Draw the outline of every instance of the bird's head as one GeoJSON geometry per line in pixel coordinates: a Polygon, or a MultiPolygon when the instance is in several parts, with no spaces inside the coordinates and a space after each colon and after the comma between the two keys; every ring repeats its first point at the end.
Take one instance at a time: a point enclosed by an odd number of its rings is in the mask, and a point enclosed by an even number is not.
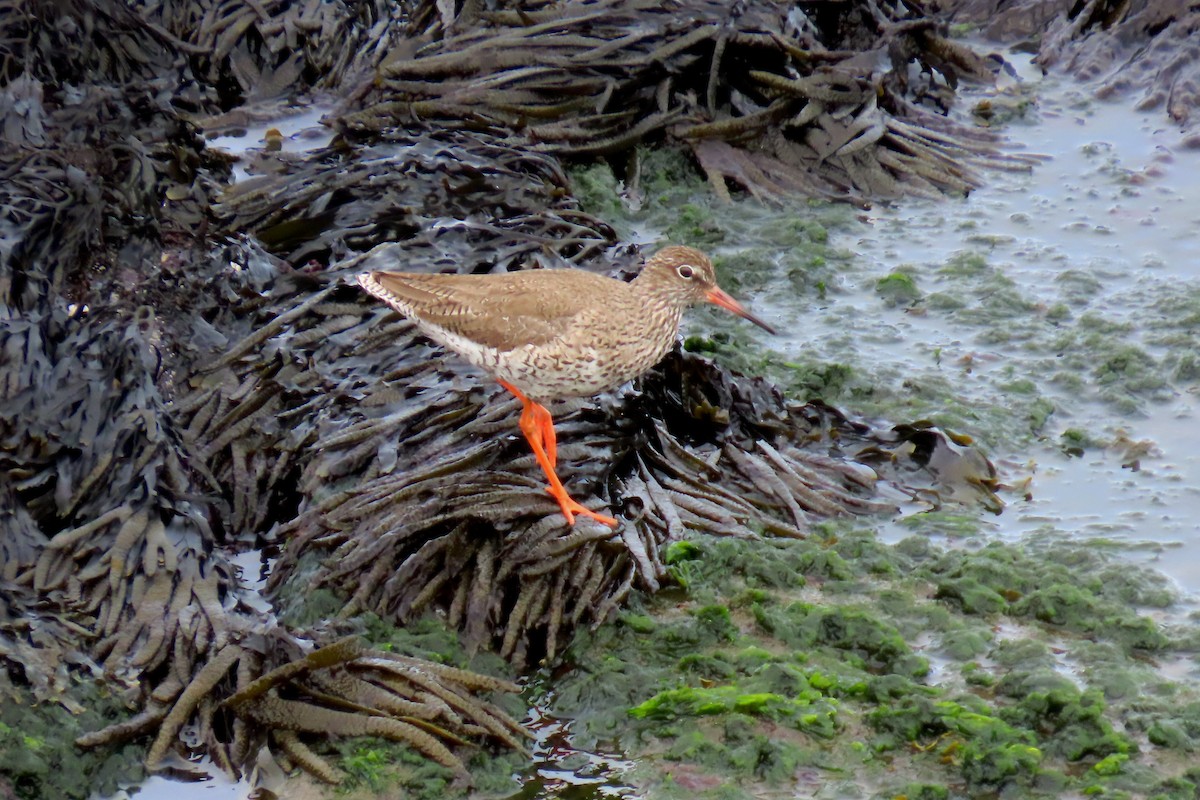
{"type": "Polygon", "coordinates": [[[719,287],[711,260],[703,253],[693,248],[684,246],[669,246],[660,250],[647,261],[637,280],[650,283],[654,292],[668,297],[672,302],[687,306],[703,302],[710,302],[746,319],[774,335],[775,329],[746,310],[742,305],[719,287]]]}

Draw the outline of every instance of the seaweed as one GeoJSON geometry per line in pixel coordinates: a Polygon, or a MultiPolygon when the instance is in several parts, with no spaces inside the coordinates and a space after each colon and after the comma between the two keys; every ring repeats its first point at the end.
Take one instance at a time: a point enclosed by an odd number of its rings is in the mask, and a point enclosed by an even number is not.
{"type": "Polygon", "coordinates": [[[531,150],[571,157],[619,156],[645,141],[674,140],[687,143],[719,196],[728,197],[729,182],[763,199],[796,192],[864,204],[875,198],[966,192],[980,183],[976,166],[1029,168],[1028,158],[1003,154],[997,136],[954,122],[944,113],[954,98],[945,90],[963,78],[991,82],[990,64],[967,47],[949,40],[917,4],[858,2],[831,8],[821,2],[794,6],[766,2],[734,7],[714,2],[688,2],[685,14],[674,7],[631,0],[558,4],[531,17],[529,10],[484,12],[467,25],[426,16],[434,41],[410,55],[383,63],[378,80],[346,101],[333,122],[345,133],[371,137],[395,125],[426,124],[503,135],[531,150]],[[882,71],[863,52],[886,53],[891,69],[882,71]],[[918,67],[920,78],[909,79],[911,65],[918,67]]]}

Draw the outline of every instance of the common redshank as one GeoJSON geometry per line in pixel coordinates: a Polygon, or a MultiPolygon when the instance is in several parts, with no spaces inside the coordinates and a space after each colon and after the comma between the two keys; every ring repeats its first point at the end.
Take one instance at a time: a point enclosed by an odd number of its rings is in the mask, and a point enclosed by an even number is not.
{"type": "Polygon", "coordinates": [[[359,285],[415,322],[419,332],[492,375],[523,404],[519,425],[549,483],[548,489],[570,525],[579,514],[614,527],[618,520],[587,508],[570,497],[556,474],[556,439],[552,416],[542,402],[593,395],[638,376],[658,362],[673,347],[684,310],[701,301],[711,302],[773,333],[773,329],[718,287],[711,260],[691,247],[668,246],[649,258],[637,278],[628,283],[579,270],[532,270],[486,275],[415,274],[372,271],[358,275],[359,285]]]}

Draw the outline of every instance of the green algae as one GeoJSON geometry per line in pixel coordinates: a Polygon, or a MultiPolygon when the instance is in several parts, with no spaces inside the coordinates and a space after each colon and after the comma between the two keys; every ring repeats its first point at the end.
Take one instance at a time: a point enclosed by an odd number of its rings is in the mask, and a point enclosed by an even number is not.
{"type": "Polygon", "coordinates": [[[828,766],[826,756],[818,750],[801,746],[776,735],[768,735],[760,731],[753,720],[735,714],[729,716],[719,728],[714,728],[713,732],[718,732],[723,744],[717,747],[706,729],[681,732],[663,755],[670,760],[703,764],[733,775],[759,779],[771,784],[777,784],[795,773],[798,768],[810,766],[828,766]]]}
{"type": "Polygon", "coordinates": [[[968,662],[972,659],[982,656],[989,652],[995,643],[994,638],[989,631],[974,629],[962,628],[948,632],[942,637],[940,653],[952,660],[962,662],[968,662]]]}
{"type": "Polygon", "coordinates": [[[1039,735],[1039,746],[1047,755],[1060,757],[1072,762],[1090,758],[1104,759],[1115,754],[1126,755],[1136,751],[1136,745],[1126,736],[1117,732],[1105,714],[1107,707],[1102,691],[1091,689],[1084,691],[1057,676],[1033,674],[1000,681],[997,691],[1015,701],[1001,710],[1000,717],[1010,724],[1027,729],[1036,729],[1039,735]],[[1041,688],[1046,683],[1052,684],[1049,688],[1041,688]]]}
{"type": "Polygon", "coordinates": [[[881,671],[918,679],[928,672],[927,660],[913,654],[896,628],[881,621],[867,608],[820,607],[805,603],[793,603],[782,609],[757,607],[755,616],[759,629],[794,649],[809,651],[815,648],[831,648],[839,652],[843,661],[866,671],[881,671]]]}
{"type": "Polygon", "coordinates": [[[1015,618],[1027,617],[1081,634],[1103,634],[1129,653],[1136,650],[1158,650],[1169,646],[1169,638],[1148,618],[1137,613],[1136,606],[1162,608],[1176,599],[1160,576],[1107,562],[1103,556],[1085,545],[1059,544],[1040,551],[992,542],[976,552],[948,551],[922,565],[917,572],[936,584],[938,598],[954,604],[966,614],[1006,614],[1015,618]]]}
{"type": "Polygon", "coordinates": [[[411,749],[383,739],[366,737],[343,741],[333,745],[332,750],[340,755],[339,764],[346,777],[342,791],[351,795],[361,788],[373,793],[380,793],[387,789],[402,788],[407,795],[432,798],[444,795],[449,789],[454,776],[451,771],[426,759],[417,758],[411,749]]]}
{"type": "MultiPolygon", "coordinates": [[[[454,772],[434,762],[401,743],[374,737],[362,737],[331,742],[325,749],[328,754],[337,754],[336,761],[345,779],[335,790],[338,797],[365,797],[400,796],[414,800],[436,800],[447,797],[462,797],[467,795],[467,788],[456,782],[454,772]]],[[[512,753],[496,754],[478,751],[466,762],[472,777],[474,792],[487,796],[501,796],[512,792],[514,786],[512,777],[526,762],[525,757],[512,753]]]]}
{"type": "Polygon", "coordinates": [[[749,796],[788,783],[800,768],[819,770],[832,786],[852,770],[861,796],[1059,796],[1073,792],[1134,793],[1124,780],[1176,792],[1200,730],[1200,702],[1194,690],[1155,675],[1136,654],[1174,646],[1151,622],[1123,603],[1169,601],[1156,578],[1116,580],[1117,574],[1141,572],[1110,560],[1110,550],[1042,540],[1025,547],[991,544],[972,551],[946,551],[914,536],[894,547],[879,544],[871,534],[843,524],[823,526],[809,540],[784,542],[695,539],[678,549],[689,580],[685,588],[638,600],[636,608],[576,641],[568,655],[572,668],[555,683],[555,711],[578,720],[574,739],[585,748],[602,742],[628,752],[640,766],[629,779],[650,797],[677,797],[667,776],[678,773],[709,788],[697,796],[714,797],[739,783],[749,796]],[[1041,609],[1069,578],[1078,591],[1063,614],[1046,619],[1041,609]],[[1060,672],[1064,656],[1077,659],[1098,685],[1083,688],[1060,672]],[[1177,774],[1146,775],[1148,750],[1159,763],[1168,752],[1179,752],[1177,774]],[[931,654],[959,667],[941,671],[938,685],[929,684],[931,654]],[[992,629],[1000,618],[1022,627],[1016,638],[999,638],[992,629]],[[972,591],[988,596],[989,603],[963,604],[972,591]],[[873,794],[861,790],[870,785],[887,787],[873,794]]]}
{"type": "Polygon", "coordinates": [[[678,540],[670,543],[665,550],[663,560],[666,565],[674,565],[683,561],[697,559],[702,557],[704,553],[703,548],[688,540],[678,540]]]}
{"type": "Polygon", "coordinates": [[[888,306],[910,305],[921,299],[922,294],[912,274],[908,272],[898,270],[878,279],[875,284],[875,292],[888,306]]]}
{"type": "Polygon", "coordinates": [[[907,530],[920,531],[924,536],[911,536],[902,550],[907,553],[907,548],[916,547],[919,551],[912,551],[912,555],[922,554],[929,541],[925,536],[934,535],[947,537],[947,539],[972,539],[982,533],[983,525],[977,516],[955,510],[941,509],[943,510],[926,511],[898,519],[895,523],[907,530]]]}
{"type": "Polygon", "coordinates": [[[1025,785],[1042,763],[1046,755],[1035,744],[1038,739],[1033,731],[1014,726],[989,711],[988,706],[976,698],[967,695],[960,701],[935,701],[930,697],[909,698],[890,708],[876,710],[869,715],[870,722],[882,735],[875,746],[881,750],[891,750],[909,742],[929,742],[929,749],[938,751],[957,766],[963,779],[976,790],[999,787],[1007,783],[1025,785]]]}
{"type": "Polygon", "coordinates": [[[14,687],[0,705],[0,789],[8,782],[14,796],[23,800],[40,800],[44,798],[84,798],[115,793],[118,788],[142,781],[146,774],[142,762],[146,742],[131,742],[120,746],[87,750],[77,747],[74,742],[77,737],[130,717],[131,712],[119,698],[97,683],[79,682],[68,691],[70,702],[84,709],[77,715],[60,705],[35,705],[31,693],[14,687]]]}
{"type": "Polygon", "coordinates": [[[893,800],[947,800],[950,796],[950,791],[948,787],[936,784],[910,783],[903,787],[900,793],[894,796],[893,800]]]}
{"type": "Polygon", "coordinates": [[[712,250],[726,239],[726,233],[718,223],[713,210],[710,206],[691,203],[684,203],[677,208],[677,212],[670,224],[664,230],[667,241],[678,244],[687,244],[712,250]]]}
{"type": "Polygon", "coordinates": [[[1061,293],[1059,303],[1046,311],[980,253],[963,252],[948,260],[939,271],[947,286],[941,291],[958,291],[966,301],[958,309],[946,309],[948,318],[968,326],[992,326],[980,341],[989,344],[1020,342],[1021,347],[1014,351],[1014,365],[1025,359],[1030,374],[1057,374],[1056,380],[1068,389],[1085,388],[1094,397],[1124,411],[1140,409],[1146,401],[1162,399],[1167,385],[1167,371],[1145,348],[1129,341],[1136,329],[1131,322],[1096,310],[1087,310],[1072,319],[1068,308],[1088,304],[1099,294],[1102,284],[1094,274],[1075,270],[1060,274],[1055,286],[1061,293]],[[1073,377],[1093,379],[1087,383],[1071,381],[1073,377]]]}
{"type": "Polygon", "coordinates": [[[1102,445],[1100,441],[1086,431],[1078,428],[1068,428],[1059,433],[1059,440],[1063,451],[1070,455],[1077,456],[1082,455],[1086,450],[1095,448],[1102,445]]]}
{"type": "Polygon", "coordinates": [[[742,692],[731,686],[707,687],[684,687],[661,692],[629,710],[631,716],[640,720],[674,720],[684,717],[737,714],[763,718],[785,723],[805,732],[824,738],[832,736],[836,730],[836,708],[828,704],[820,692],[813,690],[788,697],[772,692],[742,692]]]}
{"type": "Polygon", "coordinates": [[[1192,800],[1200,795],[1200,767],[1189,771],[1190,779],[1186,777],[1180,777],[1170,778],[1157,783],[1154,787],[1154,793],[1150,795],[1151,800],[1192,800]]]}

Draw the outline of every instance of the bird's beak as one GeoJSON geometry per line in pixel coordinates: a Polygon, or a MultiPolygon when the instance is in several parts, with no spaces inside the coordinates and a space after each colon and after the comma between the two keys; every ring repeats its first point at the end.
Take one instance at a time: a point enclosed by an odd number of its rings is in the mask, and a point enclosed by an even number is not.
{"type": "Polygon", "coordinates": [[[706,293],[706,300],[731,312],[759,326],[771,334],[776,334],[775,329],[748,311],[731,296],[719,288],[715,287],[706,293]]]}

